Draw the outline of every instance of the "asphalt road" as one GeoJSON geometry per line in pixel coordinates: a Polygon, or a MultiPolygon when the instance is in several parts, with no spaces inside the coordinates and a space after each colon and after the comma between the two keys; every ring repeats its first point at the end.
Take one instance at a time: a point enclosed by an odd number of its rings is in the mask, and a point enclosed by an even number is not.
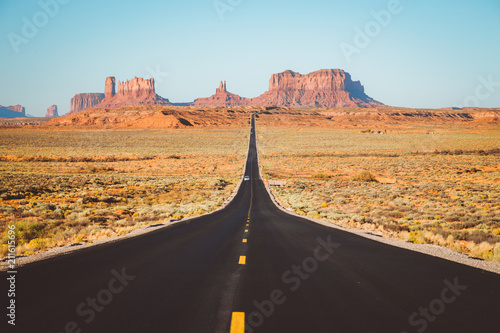
{"type": "MultiPolygon", "coordinates": [[[[16,275],[16,326],[7,325],[9,318],[3,315],[2,326],[10,332],[241,332],[244,324],[247,332],[500,332],[500,276],[492,273],[387,245],[283,213],[273,205],[259,177],[255,146],[255,129],[252,130],[246,174],[252,179],[243,182],[235,198],[225,209],[213,214],[119,242],[95,247],[19,268],[16,275]]],[[[2,309],[9,306],[7,273],[1,272],[2,309]]]]}

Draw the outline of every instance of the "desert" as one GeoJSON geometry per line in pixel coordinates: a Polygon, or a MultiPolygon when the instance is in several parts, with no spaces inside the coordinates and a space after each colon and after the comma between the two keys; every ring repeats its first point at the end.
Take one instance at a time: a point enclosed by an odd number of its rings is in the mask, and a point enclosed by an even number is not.
{"type": "Polygon", "coordinates": [[[496,1],[458,1],[365,0],[255,1],[221,0],[165,1],[29,0],[0,2],[0,234],[0,272],[1,332],[134,332],[294,333],[312,332],[367,333],[497,332],[500,303],[500,128],[499,7],[496,1]]]}

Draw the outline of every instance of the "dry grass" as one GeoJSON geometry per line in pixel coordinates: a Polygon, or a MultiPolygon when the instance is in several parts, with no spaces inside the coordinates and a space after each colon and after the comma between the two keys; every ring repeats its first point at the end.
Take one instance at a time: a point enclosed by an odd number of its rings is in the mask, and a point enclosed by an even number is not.
{"type": "Polygon", "coordinates": [[[476,129],[442,132],[434,134],[416,133],[418,129],[406,133],[378,135],[343,129],[266,127],[257,128],[262,167],[265,178],[277,180],[286,180],[286,185],[272,189],[283,204],[301,214],[330,221],[344,226],[377,232],[417,243],[440,244],[481,259],[500,260],[500,167],[498,151],[500,144],[500,131],[495,129],[482,131],[476,129]]]}
{"type": "Polygon", "coordinates": [[[351,177],[353,181],[364,182],[378,182],[378,181],[375,176],[371,173],[367,171],[363,171],[351,177]]]}
{"type": "Polygon", "coordinates": [[[1,254],[6,255],[6,226],[14,223],[17,227],[17,254],[29,254],[77,242],[89,242],[106,237],[125,234],[136,228],[155,223],[201,214],[215,209],[231,194],[242,172],[248,139],[247,129],[238,129],[135,131],[38,131],[5,130],[0,132],[0,231],[1,254]]]}

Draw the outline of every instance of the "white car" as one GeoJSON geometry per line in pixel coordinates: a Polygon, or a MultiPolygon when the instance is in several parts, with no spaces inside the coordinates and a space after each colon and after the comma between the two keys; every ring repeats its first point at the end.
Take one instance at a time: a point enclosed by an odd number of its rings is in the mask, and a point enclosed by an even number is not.
{"type": "Polygon", "coordinates": [[[250,179],[250,177],[249,176],[245,176],[244,179],[244,181],[249,181],[250,179]]]}

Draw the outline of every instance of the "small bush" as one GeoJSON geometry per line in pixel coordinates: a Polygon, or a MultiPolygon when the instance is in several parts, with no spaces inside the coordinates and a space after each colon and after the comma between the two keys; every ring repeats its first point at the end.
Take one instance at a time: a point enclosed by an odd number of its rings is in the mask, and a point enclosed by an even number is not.
{"type": "Polygon", "coordinates": [[[40,250],[45,248],[46,247],[46,243],[45,239],[39,238],[34,238],[36,239],[32,239],[29,243],[29,247],[34,250],[40,250]]]}
{"type": "Polygon", "coordinates": [[[363,171],[363,172],[357,174],[352,177],[353,182],[354,181],[363,182],[378,182],[378,181],[375,176],[371,173],[367,171],[363,171]]]}
{"type": "Polygon", "coordinates": [[[216,181],[214,185],[218,190],[222,190],[231,183],[227,181],[222,179],[220,179],[216,181]]]}
{"type": "Polygon", "coordinates": [[[497,243],[494,248],[494,256],[493,260],[499,262],[500,262],[500,243],[497,243]]]}
{"type": "Polygon", "coordinates": [[[416,244],[420,244],[424,243],[423,237],[421,231],[412,231],[409,233],[408,242],[410,242],[416,244]]]}
{"type": "Polygon", "coordinates": [[[330,176],[323,173],[316,173],[318,174],[314,174],[313,173],[312,178],[321,179],[326,179],[330,178],[330,176]]]}
{"type": "Polygon", "coordinates": [[[20,223],[16,223],[16,238],[18,242],[18,244],[28,243],[33,239],[38,238],[44,227],[42,225],[35,222],[18,222],[20,223]]]}
{"type": "Polygon", "coordinates": [[[476,258],[491,260],[491,258],[493,250],[493,246],[490,244],[486,242],[482,242],[479,244],[477,244],[473,242],[469,242],[467,246],[470,252],[470,255],[476,258]]]}

